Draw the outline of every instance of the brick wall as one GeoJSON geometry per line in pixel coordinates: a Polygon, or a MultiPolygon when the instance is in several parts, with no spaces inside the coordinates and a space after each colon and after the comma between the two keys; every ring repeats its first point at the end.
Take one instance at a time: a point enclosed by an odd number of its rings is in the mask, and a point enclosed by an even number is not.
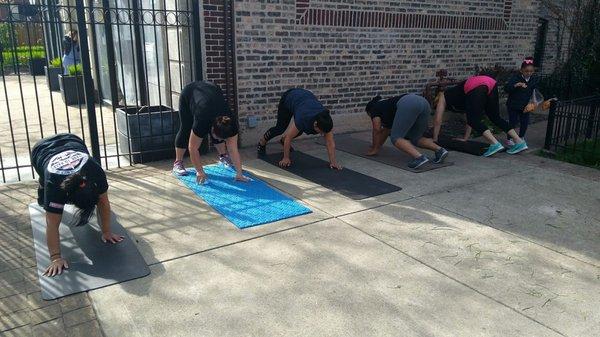
{"type": "Polygon", "coordinates": [[[402,92],[422,90],[426,82],[433,79],[437,69],[447,68],[452,76],[460,77],[467,76],[476,65],[485,66],[498,64],[515,68],[525,56],[533,54],[535,42],[539,4],[537,0],[464,0],[399,0],[395,1],[359,0],[237,0],[235,4],[236,61],[237,72],[238,106],[242,127],[247,116],[257,116],[265,124],[259,127],[260,131],[247,130],[258,133],[275,117],[276,104],[282,92],[291,87],[304,87],[314,91],[332,111],[337,125],[350,121],[361,122],[365,104],[374,94],[391,95],[402,92]]]}
{"type": "Polygon", "coordinates": [[[202,2],[204,47],[204,54],[205,58],[204,62],[206,79],[215,83],[222,88],[229,101],[231,107],[235,112],[236,106],[235,75],[234,54],[234,46],[232,42],[233,36],[232,4],[233,0],[204,0],[202,2]]]}

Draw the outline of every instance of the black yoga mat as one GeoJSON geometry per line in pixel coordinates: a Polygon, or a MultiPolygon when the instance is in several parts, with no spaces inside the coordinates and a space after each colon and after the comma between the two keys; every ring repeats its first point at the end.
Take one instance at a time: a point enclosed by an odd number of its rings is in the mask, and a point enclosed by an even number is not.
{"type": "Polygon", "coordinates": [[[45,211],[36,203],[29,205],[29,209],[35,249],[38,275],[43,299],[50,300],[81,292],[100,288],[114,284],[146,276],[150,274],[149,268],[124,228],[116,220],[116,216],[112,215],[111,229],[113,233],[124,236],[124,240],[117,244],[103,243],[97,219],[92,217],[89,224],[78,227],[69,227],[74,211],[74,207],[66,207],[63,215],[63,219],[59,228],[62,257],[68,261],[69,268],[59,275],[53,277],[43,276],[44,271],[50,263],[46,240],[46,228],[45,211]]]}
{"type": "MultiPolygon", "coordinates": [[[[379,152],[376,156],[368,156],[365,154],[368,150],[371,144],[365,140],[356,139],[349,135],[340,135],[335,138],[336,149],[361,157],[412,172],[419,173],[453,165],[453,163],[446,160],[443,164],[435,164],[430,162],[417,169],[411,169],[407,165],[413,158],[398,149],[383,145],[379,152]]],[[[325,145],[325,143],[322,139],[316,142],[322,145],[325,145]]]]}
{"type": "MultiPolygon", "coordinates": [[[[399,187],[360,173],[346,168],[339,170],[333,170],[329,168],[329,163],[320,159],[298,151],[293,151],[290,156],[293,164],[286,170],[296,175],[355,200],[361,200],[367,198],[394,192],[401,190],[399,187]]],[[[283,157],[282,153],[272,153],[260,158],[276,166],[283,157]]]]}
{"type": "Polygon", "coordinates": [[[451,137],[443,135],[439,135],[437,144],[449,150],[461,152],[477,156],[480,156],[484,154],[489,146],[489,144],[473,140],[461,141],[455,140],[451,137]]]}

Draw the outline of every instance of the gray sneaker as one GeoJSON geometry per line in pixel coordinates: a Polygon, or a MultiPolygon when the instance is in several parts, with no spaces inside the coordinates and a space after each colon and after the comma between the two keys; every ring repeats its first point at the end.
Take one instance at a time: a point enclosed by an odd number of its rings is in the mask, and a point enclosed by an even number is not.
{"type": "Polygon", "coordinates": [[[175,175],[180,176],[184,176],[188,174],[188,173],[184,166],[182,161],[175,161],[172,170],[175,175]]]}
{"type": "Polygon", "coordinates": [[[429,160],[426,155],[421,155],[421,156],[415,159],[408,163],[408,167],[411,169],[417,169],[429,162],[429,160]]]}
{"type": "Polygon", "coordinates": [[[232,167],[233,165],[232,161],[228,154],[221,154],[223,155],[219,155],[219,162],[225,166],[232,167]]]}
{"type": "Polygon", "coordinates": [[[445,148],[440,148],[439,150],[435,152],[435,157],[433,161],[433,163],[438,164],[440,164],[444,162],[449,153],[445,148]]]}

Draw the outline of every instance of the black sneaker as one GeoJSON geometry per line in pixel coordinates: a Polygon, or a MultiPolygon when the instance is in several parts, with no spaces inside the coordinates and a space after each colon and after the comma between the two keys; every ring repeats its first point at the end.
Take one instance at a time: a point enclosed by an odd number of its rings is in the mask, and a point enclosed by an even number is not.
{"type": "Polygon", "coordinates": [[[429,160],[426,155],[421,155],[421,156],[408,163],[408,167],[411,169],[417,169],[429,162],[429,160]]]}
{"type": "Polygon", "coordinates": [[[257,152],[258,156],[266,156],[266,145],[261,145],[260,142],[257,145],[257,152]]]}
{"type": "MultiPolygon", "coordinates": [[[[280,143],[283,148],[284,144],[284,139],[282,138],[281,137],[280,142],[280,143]]],[[[291,145],[290,148],[290,153],[295,151],[295,150],[291,145]]]]}
{"type": "Polygon", "coordinates": [[[439,149],[439,150],[435,152],[435,157],[433,161],[433,163],[438,164],[440,164],[444,162],[449,153],[446,149],[442,148],[439,149]]]}

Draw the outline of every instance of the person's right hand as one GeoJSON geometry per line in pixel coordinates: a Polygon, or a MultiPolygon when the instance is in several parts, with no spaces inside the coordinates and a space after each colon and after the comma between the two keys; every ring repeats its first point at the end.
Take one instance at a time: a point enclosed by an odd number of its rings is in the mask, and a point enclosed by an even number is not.
{"type": "Polygon", "coordinates": [[[196,172],[196,182],[199,184],[205,184],[207,181],[207,177],[204,171],[203,170],[196,172]]]}
{"type": "Polygon", "coordinates": [[[279,163],[279,166],[283,168],[284,167],[289,167],[291,165],[291,161],[290,158],[288,158],[284,157],[279,163]]]}
{"type": "Polygon", "coordinates": [[[58,258],[58,259],[53,260],[50,265],[46,270],[43,275],[51,277],[62,274],[62,271],[69,268],[68,264],[66,260],[62,258],[58,258]]]}
{"type": "Polygon", "coordinates": [[[522,88],[527,88],[527,84],[522,82],[517,83],[515,84],[515,88],[521,87],[522,88]]]}

